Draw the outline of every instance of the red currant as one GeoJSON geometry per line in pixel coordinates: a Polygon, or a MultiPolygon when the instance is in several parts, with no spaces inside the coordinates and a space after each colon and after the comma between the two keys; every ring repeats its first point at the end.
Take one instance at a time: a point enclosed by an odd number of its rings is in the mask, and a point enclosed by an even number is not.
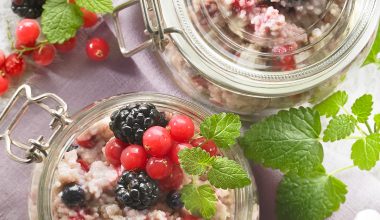
{"type": "Polygon", "coordinates": [[[85,28],[89,28],[95,25],[98,21],[98,17],[96,13],[89,11],[84,8],[80,8],[81,12],[82,10],[83,16],[83,22],[84,20],[83,27],[85,28]]]}
{"type": "Polygon", "coordinates": [[[164,179],[160,180],[159,182],[159,186],[160,190],[165,191],[171,191],[179,189],[183,182],[184,174],[182,170],[179,166],[174,166],[172,171],[170,175],[164,179]]]}
{"type": "Polygon", "coordinates": [[[76,37],[74,37],[70,39],[61,44],[56,44],[54,45],[59,52],[65,53],[70,51],[75,48],[76,44],[76,37]]]}
{"type": "Polygon", "coordinates": [[[0,71],[2,69],[5,63],[5,53],[4,55],[3,51],[0,50],[0,71]]]}
{"type": "Polygon", "coordinates": [[[119,166],[121,163],[120,159],[121,157],[122,151],[129,145],[125,143],[116,138],[112,138],[106,143],[104,151],[106,159],[109,163],[115,166],[119,166]]]}
{"type": "Polygon", "coordinates": [[[12,53],[6,58],[5,65],[5,72],[11,76],[21,76],[24,72],[26,68],[26,63],[23,57],[20,55],[16,53],[12,53]]]}
{"type": "Polygon", "coordinates": [[[126,148],[123,151],[121,155],[121,163],[125,170],[143,170],[145,167],[147,160],[147,155],[143,147],[138,145],[131,145],[126,148]]]}
{"type": "Polygon", "coordinates": [[[77,161],[81,166],[82,169],[87,172],[90,170],[90,166],[87,162],[82,159],[77,159],[77,161]]]}
{"type": "Polygon", "coordinates": [[[174,115],[170,121],[169,120],[168,126],[170,130],[170,133],[173,139],[180,142],[186,142],[190,140],[193,136],[194,134],[194,124],[191,118],[188,117],[184,115],[174,115]]]}
{"type": "MultiPolygon", "coordinates": [[[[18,50],[22,50],[26,48],[31,48],[35,47],[35,41],[34,43],[26,44],[26,45],[19,43],[21,42],[16,41],[15,46],[16,49],[18,50]]],[[[25,50],[27,51],[23,51],[22,54],[23,55],[28,55],[32,54],[33,50],[25,50]]]]}
{"type": "Polygon", "coordinates": [[[218,148],[217,147],[215,143],[211,140],[206,140],[203,136],[192,141],[191,144],[195,147],[200,147],[204,150],[208,152],[211,156],[215,156],[219,154],[218,148]]]}
{"type": "Polygon", "coordinates": [[[184,214],[182,217],[183,220],[199,220],[202,218],[199,218],[190,214],[184,214]]]}
{"type": "Polygon", "coordinates": [[[173,165],[171,161],[165,158],[160,158],[152,157],[148,159],[146,166],[146,171],[147,173],[152,179],[157,180],[161,180],[167,177],[171,174],[173,169],[173,165]]]}
{"type": "Polygon", "coordinates": [[[91,148],[95,147],[96,143],[95,141],[95,137],[88,137],[90,138],[82,139],[76,139],[76,143],[81,147],[86,148],[91,148]]]}
{"type": "Polygon", "coordinates": [[[173,163],[178,165],[179,163],[178,153],[182,150],[186,148],[190,148],[194,147],[190,144],[186,143],[178,143],[180,144],[175,144],[172,148],[169,155],[171,160],[173,163]]]}
{"type": "Polygon", "coordinates": [[[1,67],[0,69],[0,96],[2,95],[8,90],[9,86],[9,81],[8,77],[3,74],[5,73],[2,73],[1,67]]]}
{"type": "Polygon", "coordinates": [[[87,43],[86,48],[87,56],[91,59],[97,61],[101,61],[106,60],[109,54],[109,48],[108,44],[104,39],[100,38],[91,38],[87,43]]]}
{"type": "Polygon", "coordinates": [[[167,155],[169,152],[173,143],[172,139],[169,132],[164,128],[159,126],[153,126],[146,131],[143,136],[143,144],[145,149],[149,155],[157,157],[161,157],[167,155]]]}
{"type": "Polygon", "coordinates": [[[16,34],[17,42],[21,45],[26,45],[35,44],[36,41],[40,34],[40,27],[39,23],[35,20],[31,19],[22,19],[18,24],[16,30],[16,34]]]}
{"type": "Polygon", "coordinates": [[[50,65],[53,61],[55,57],[56,53],[56,50],[54,46],[50,44],[46,45],[45,44],[42,48],[38,48],[33,51],[33,59],[35,63],[42,66],[46,66],[50,65]]]}

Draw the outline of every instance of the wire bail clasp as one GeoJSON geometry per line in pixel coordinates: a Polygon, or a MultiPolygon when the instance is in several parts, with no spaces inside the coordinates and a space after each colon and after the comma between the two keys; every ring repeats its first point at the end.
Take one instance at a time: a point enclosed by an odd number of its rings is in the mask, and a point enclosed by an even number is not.
{"type": "Polygon", "coordinates": [[[154,50],[158,50],[163,51],[165,47],[168,43],[168,39],[164,36],[169,33],[176,33],[181,32],[176,29],[172,28],[164,28],[162,17],[160,9],[160,0],[130,0],[114,8],[113,14],[112,14],[119,46],[122,54],[126,57],[130,57],[139,52],[145,49],[150,48],[154,50]],[[150,39],[147,40],[131,50],[127,49],[125,41],[123,35],[119,17],[119,12],[129,7],[139,3],[141,7],[146,30],[144,31],[146,35],[149,35],[150,39]]]}
{"type": "Polygon", "coordinates": [[[54,94],[48,93],[33,97],[31,91],[30,85],[23,84],[25,85],[20,86],[12,97],[0,116],[0,126],[2,126],[5,122],[8,115],[19,98],[25,97],[26,99],[21,108],[5,129],[4,133],[0,134],[0,141],[4,141],[7,153],[15,161],[23,163],[42,162],[47,155],[47,152],[50,147],[51,141],[62,131],[64,127],[73,121],[67,116],[67,105],[61,98],[54,94]],[[35,104],[50,114],[53,118],[49,125],[53,132],[47,141],[43,136],[39,136],[36,140],[30,138],[28,144],[23,143],[13,139],[11,136],[14,129],[31,104],[35,104]],[[25,156],[21,157],[15,154],[12,150],[13,146],[25,151],[25,156]],[[53,101],[57,104],[55,109],[42,102],[48,99],[53,101]]]}

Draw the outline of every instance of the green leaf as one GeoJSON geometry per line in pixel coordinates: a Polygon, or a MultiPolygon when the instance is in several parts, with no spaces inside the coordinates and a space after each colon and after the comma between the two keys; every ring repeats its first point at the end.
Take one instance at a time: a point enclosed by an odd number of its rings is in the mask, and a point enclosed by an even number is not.
{"type": "Polygon", "coordinates": [[[360,139],[355,142],[352,147],[351,158],[356,166],[363,170],[369,170],[374,167],[379,159],[380,147],[380,134],[375,133],[377,134],[371,134],[364,139],[360,139]]]}
{"type": "Polygon", "coordinates": [[[226,189],[230,189],[241,188],[252,183],[248,175],[241,165],[234,161],[223,157],[217,157],[213,162],[211,168],[208,173],[208,179],[210,183],[214,186],[218,188],[226,189]]]}
{"type": "Polygon", "coordinates": [[[47,0],[43,7],[44,9],[41,20],[42,27],[42,31],[50,43],[62,43],[71,38],[75,36],[78,29],[82,26],[83,22],[82,13],[77,5],[73,4],[69,4],[66,0],[47,0]]]}
{"type": "Polygon", "coordinates": [[[378,55],[380,51],[380,26],[378,29],[376,38],[369,54],[363,64],[363,66],[373,63],[377,65],[380,69],[380,58],[379,60],[378,55]]]}
{"type": "Polygon", "coordinates": [[[197,147],[189,149],[186,148],[182,150],[178,153],[179,159],[181,166],[186,173],[190,175],[200,175],[204,174],[211,165],[214,159],[205,151],[201,148],[197,147]]]}
{"type": "Polygon", "coordinates": [[[362,123],[366,122],[371,114],[372,110],[373,103],[372,99],[372,95],[368,94],[365,94],[356,100],[351,109],[353,114],[357,116],[357,120],[362,123]]]}
{"type": "Polygon", "coordinates": [[[84,8],[90,11],[97,13],[111,13],[113,10],[112,0],[76,0],[76,4],[79,6],[84,8]]]}
{"type": "Polygon", "coordinates": [[[214,192],[213,188],[209,185],[202,185],[198,187],[193,184],[188,184],[183,187],[181,191],[181,200],[183,201],[185,208],[191,212],[194,215],[202,216],[203,218],[208,219],[212,218],[216,212],[216,205],[217,199],[214,192]]]}
{"type": "Polygon", "coordinates": [[[275,169],[279,169],[285,173],[289,171],[295,172],[302,175],[314,170],[320,167],[323,160],[323,149],[319,140],[319,136],[321,132],[321,125],[319,113],[313,109],[301,107],[297,109],[293,108],[287,111],[284,110],[275,115],[271,116],[256,124],[252,125],[239,141],[240,146],[244,148],[246,156],[256,162],[268,167],[275,169]]]}
{"type": "Polygon", "coordinates": [[[379,131],[380,129],[380,114],[376,114],[374,117],[375,125],[377,131],[379,131]]]}
{"type": "Polygon", "coordinates": [[[337,115],[337,114],[342,106],[343,107],[346,103],[348,99],[348,96],[346,92],[344,91],[338,91],[333,94],[320,103],[314,107],[321,115],[321,116],[326,115],[326,117],[329,117],[337,115]]]}
{"type": "Polygon", "coordinates": [[[347,137],[353,133],[354,132],[356,123],[357,123],[355,118],[351,115],[347,115],[343,114],[344,115],[333,116],[333,117],[330,121],[324,133],[323,141],[327,142],[329,141],[334,142],[334,141],[343,139],[347,137]]]}
{"type": "Polygon", "coordinates": [[[277,193],[277,202],[276,211],[279,220],[304,220],[308,219],[313,220],[322,220],[330,216],[335,211],[339,209],[340,205],[345,202],[345,196],[347,193],[346,185],[344,183],[332,176],[329,176],[323,173],[316,173],[309,177],[304,177],[288,175],[285,175],[280,183],[277,193]]]}
{"type": "Polygon", "coordinates": [[[240,136],[240,131],[241,125],[240,118],[238,115],[230,113],[219,113],[221,114],[216,114],[206,118],[204,122],[200,126],[201,135],[210,140],[213,140],[219,148],[227,148],[236,143],[236,138],[240,136]]]}

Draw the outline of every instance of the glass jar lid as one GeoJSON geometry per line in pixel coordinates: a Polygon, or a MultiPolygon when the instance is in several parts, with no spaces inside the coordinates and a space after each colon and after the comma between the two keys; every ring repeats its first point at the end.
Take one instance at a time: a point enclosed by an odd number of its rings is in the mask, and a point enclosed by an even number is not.
{"type": "Polygon", "coordinates": [[[379,0],[358,1],[350,0],[174,0],[161,5],[164,27],[181,30],[170,34],[172,41],[187,60],[193,66],[207,79],[227,89],[247,95],[272,97],[289,95],[301,92],[321,83],[340,71],[354,59],[369,41],[377,26],[378,20],[380,9],[379,0]]]}

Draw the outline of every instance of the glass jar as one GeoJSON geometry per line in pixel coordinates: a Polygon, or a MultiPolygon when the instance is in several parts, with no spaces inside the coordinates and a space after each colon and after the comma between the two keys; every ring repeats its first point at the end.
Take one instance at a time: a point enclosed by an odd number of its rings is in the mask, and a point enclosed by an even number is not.
{"type": "MultiPolygon", "coordinates": [[[[133,93],[116,96],[93,103],[77,113],[71,116],[67,115],[67,107],[63,100],[53,94],[48,93],[37,96],[32,96],[30,87],[26,85],[22,85],[16,92],[9,104],[0,116],[0,126],[3,126],[8,119],[10,113],[15,104],[20,98],[25,96],[27,99],[20,112],[13,120],[8,128],[6,133],[0,135],[0,140],[4,140],[8,154],[14,159],[22,163],[43,162],[36,165],[33,174],[31,193],[29,203],[29,213],[30,219],[54,219],[53,212],[56,198],[61,198],[57,196],[57,181],[58,166],[67,154],[70,153],[68,149],[78,137],[89,134],[95,135],[98,128],[102,138],[110,138],[112,135],[108,128],[108,122],[104,122],[105,118],[109,118],[112,112],[128,104],[147,102],[153,103],[160,111],[168,113],[178,113],[186,115],[192,118],[196,126],[199,127],[200,122],[211,113],[202,107],[191,102],[167,95],[148,93],[133,93]],[[41,137],[36,140],[29,140],[29,144],[23,144],[13,138],[13,130],[28,107],[33,104],[37,104],[40,107],[49,112],[53,119],[51,126],[53,130],[52,135],[49,139],[45,140],[41,137]],[[19,148],[23,149],[27,152],[26,157],[21,157],[15,154],[14,148],[19,148]],[[100,125],[106,123],[108,132],[100,125]]],[[[231,213],[234,219],[258,219],[258,199],[255,182],[250,167],[241,150],[237,145],[230,150],[221,152],[226,156],[240,163],[247,171],[253,181],[251,185],[241,189],[233,190],[229,191],[234,200],[231,204],[231,213]]],[[[72,174],[67,176],[71,178],[72,174]]],[[[63,162],[60,166],[64,166],[63,162]]]]}
{"type": "Polygon", "coordinates": [[[190,97],[215,109],[239,113],[249,119],[258,114],[271,113],[276,110],[308,102],[319,101],[325,97],[342,81],[349,70],[361,65],[368,53],[375,37],[380,14],[380,0],[221,0],[175,0],[163,2],[159,0],[133,0],[116,7],[114,14],[116,32],[122,53],[128,57],[148,47],[161,51],[160,55],[168,66],[175,81],[190,97]],[[122,25],[118,18],[118,13],[125,8],[137,3],[141,5],[147,32],[150,36],[150,40],[129,51],[123,39],[122,25]]]}

